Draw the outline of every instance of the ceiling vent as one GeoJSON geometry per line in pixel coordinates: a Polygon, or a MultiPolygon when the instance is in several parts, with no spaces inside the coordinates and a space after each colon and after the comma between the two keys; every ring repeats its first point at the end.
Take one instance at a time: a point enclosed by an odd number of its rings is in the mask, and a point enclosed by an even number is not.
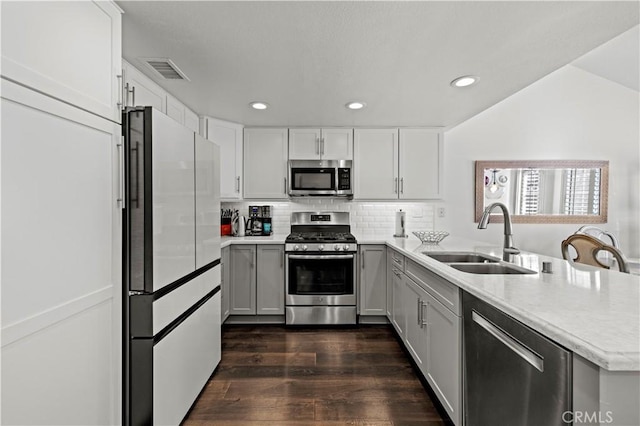
{"type": "Polygon", "coordinates": [[[145,65],[158,74],[163,78],[169,80],[182,80],[191,81],[170,59],[166,58],[140,58],[145,65]]]}

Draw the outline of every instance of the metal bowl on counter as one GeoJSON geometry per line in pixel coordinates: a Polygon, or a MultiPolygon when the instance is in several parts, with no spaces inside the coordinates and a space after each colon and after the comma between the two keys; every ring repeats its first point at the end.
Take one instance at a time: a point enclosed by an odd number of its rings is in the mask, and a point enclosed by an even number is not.
{"type": "Polygon", "coordinates": [[[415,231],[411,232],[424,244],[425,243],[432,244],[436,244],[440,242],[450,234],[445,231],[438,231],[430,230],[428,231],[415,231]]]}

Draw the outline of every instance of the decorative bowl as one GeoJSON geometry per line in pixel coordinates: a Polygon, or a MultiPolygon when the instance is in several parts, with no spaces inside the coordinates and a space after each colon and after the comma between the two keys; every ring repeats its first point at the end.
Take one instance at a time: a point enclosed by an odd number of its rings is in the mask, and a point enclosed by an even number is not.
{"type": "Polygon", "coordinates": [[[445,231],[413,231],[412,233],[423,243],[429,243],[436,244],[443,240],[443,239],[449,235],[449,233],[445,231]]]}

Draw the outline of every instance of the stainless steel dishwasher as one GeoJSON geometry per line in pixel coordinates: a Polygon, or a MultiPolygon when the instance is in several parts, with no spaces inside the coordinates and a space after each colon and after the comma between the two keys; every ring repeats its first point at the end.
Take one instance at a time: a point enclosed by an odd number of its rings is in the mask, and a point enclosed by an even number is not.
{"type": "MultiPolygon", "coordinates": [[[[497,425],[542,426],[565,425],[563,413],[572,409],[572,357],[570,352],[535,331],[468,293],[463,292],[464,335],[464,390],[465,426],[490,426],[497,425]]],[[[567,419],[573,417],[565,415],[567,419]]]]}

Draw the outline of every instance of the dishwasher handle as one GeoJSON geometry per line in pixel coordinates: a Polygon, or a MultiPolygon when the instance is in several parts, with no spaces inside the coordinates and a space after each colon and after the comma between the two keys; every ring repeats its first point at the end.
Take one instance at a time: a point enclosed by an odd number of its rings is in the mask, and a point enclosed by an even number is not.
{"type": "Polygon", "coordinates": [[[472,313],[472,320],[519,356],[530,364],[540,372],[544,372],[544,359],[533,352],[488,320],[473,310],[472,313]]]}

